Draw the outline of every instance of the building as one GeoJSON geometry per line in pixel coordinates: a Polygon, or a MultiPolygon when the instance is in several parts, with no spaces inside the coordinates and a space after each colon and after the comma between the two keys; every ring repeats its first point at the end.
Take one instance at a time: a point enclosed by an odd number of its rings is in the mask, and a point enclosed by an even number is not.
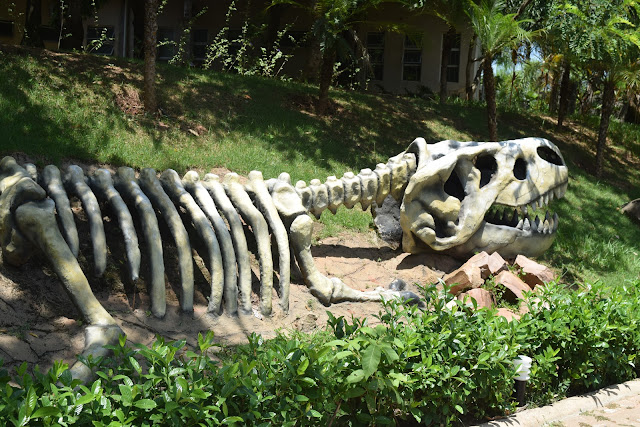
{"type": "MultiPolygon", "coordinates": [[[[443,42],[445,37],[452,37],[452,47],[446,73],[449,95],[464,94],[466,65],[470,47],[471,31],[452,35],[447,24],[436,16],[413,14],[395,4],[388,4],[370,12],[357,31],[358,47],[368,53],[369,63],[359,74],[360,78],[369,77],[369,88],[398,94],[430,92],[439,92],[443,42]],[[378,22],[391,22],[406,30],[402,33],[385,30],[378,22]]],[[[170,60],[177,53],[177,46],[182,38],[182,51],[194,65],[204,61],[208,46],[222,31],[229,40],[237,39],[247,23],[257,26],[262,25],[266,39],[273,39],[278,31],[286,27],[288,35],[281,40],[280,48],[291,56],[283,72],[294,77],[309,78],[319,64],[316,51],[306,37],[313,21],[301,9],[284,6],[269,9],[265,0],[253,0],[248,7],[246,0],[235,0],[235,10],[230,11],[231,0],[219,1],[195,0],[168,0],[158,17],[158,61],[170,60]],[[189,36],[183,39],[183,28],[190,28],[189,36]],[[298,40],[294,45],[288,36],[298,40]]],[[[128,0],[105,0],[93,17],[83,19],[83,45],[88,52],[123,57],[142,57],[144,1],[128,0]]],[[[27,5],[40,5],[40,36],[46,48],[57,50],[64,35],[64,28],[60,31],[59,2],[55,0],[28,0],[14,1],[0,0],[0,42],[20,44],[24,30],[27,5]],[[2,2],[14,5],[5,10],[2,2]]],[[[478,47],[474,45],[471,57],[479,56],[478,47]]],[[[479,64],[474,62],[471,75],[475,76],[479,64]]],[[[232,44],[229,49],[239,48],[232,44]]]]}

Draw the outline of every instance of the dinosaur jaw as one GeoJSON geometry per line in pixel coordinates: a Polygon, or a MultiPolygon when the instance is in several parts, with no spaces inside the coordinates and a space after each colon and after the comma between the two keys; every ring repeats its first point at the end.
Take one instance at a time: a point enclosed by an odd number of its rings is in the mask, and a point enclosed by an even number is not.
{"type": "Polygon", "coordinates": [[[564,182],[538,197],[520,206],[511,206],[498,203],[494,203],[485,214],[484,218],[478,229],[464,246],[454,251],[462,253],[470,248],[492,252],[499,252],[502,256],[511,257],[520,254],[531,257],[537,257],[549,248],[554,241],[559,222],[557,213],[552,214],[547,208],[552,201],[564,197],[568,182],[564,182]]]}

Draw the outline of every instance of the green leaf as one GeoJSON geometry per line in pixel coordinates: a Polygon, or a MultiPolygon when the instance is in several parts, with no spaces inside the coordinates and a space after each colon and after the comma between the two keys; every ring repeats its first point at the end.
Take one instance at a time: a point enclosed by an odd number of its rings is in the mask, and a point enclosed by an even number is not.
{"type": "Polygon", "coordinates": [[[372,343],[363,351],[362,358],[362,366],[365,376],[368,377],[372,375],[377,369],[380,361],[381,355],[381,348],[376,344],[372,343]]]}
{"type": "Polygon", "coordinates": [[[381,347],[381,348],[389,362],[393,362],[398,361],[399,357],[397,353],[392,347],[388,345],[385,345],[381,347]]]}
{"type": "Polygon", "coordinates": [[[325,345],[328,347],[333,347],[342,346],[346,345],[346,342],[343,340],[334,340],[329,342],[325,345]]]}
{"type": "Polygon", "coordinates": [[[90,392],[82,396],[75,402],[77,406],[78,405],[83,405],[92,401],[95,399],[95,395],[92,393],[90,392]]]}
{"type": "Polygon", "coordinates": [[[136,359],[134,357],[130,356],[129,359],[129,361],[132,366],[138,374],[140,374],[142,370],[140,365],[136,359]]]}
{"type": "Polygon", "coordinates": [[[356,387],[349,389],[345,394],[345,398],[349,399],[352,398],[361,396],[365,393],[365,389],[361,387],[356,387]]]}
{"type": "Polygon", "coordinates": [[[228,417],[222,420],[222,424],[229,425],[231,425],[235,423],[244,423],[244,419],[238,416],[230,416],[232,417],[228,417]]]}
{"type": "Polygon", "coordinates": [[[37,402],[37,396],[34,389],[33,388],[29,388],[25,404],[26,404],[26,412],[25,414],[27,418],[30,417],[37,402]]]}
{"type": "Polygon", "coordinates": [[[134,402],[134,406],[138,408],[147,410],[148,409],[153,409],[157,406],[156,402],[150,399],[144,399],[134,402]]]}
{"type": "Polygon", "coordinates": [[[304,374],[306,371],[309,365],[309,359],[305,358],[300,363],[297,369],[297,374],[300,375],[304,374]]]}
{"type": "Polygon", "coordinates": [[[50,416],[56,416],[60,414],[60,410],[58,408],[51,406],[44,406],[42,407],[37,409],[31,416],[32,420],[33,419],[50,416]]]}
{"type": "Polygon", "coordinates": [[[353,354],[353,352],[349,350],[344,350],[346,351],[341,351],[337,353],[336,352],[335,358],[338,360],[342,359],[349,356],[353,354]]]}
{"type": "Polygon", "coordinates": [[[464,414],[464,412],[463,408],[459,405],[455,405],[455,409],[461,414],[464,414]]]}
{"type": "Polygon", "coordinates": [[[357,370],[352,372],[347,378],[347,383],[356,383],[362,381],[365,377],[365,375],[364,370],[360,369],[357,370]]]}

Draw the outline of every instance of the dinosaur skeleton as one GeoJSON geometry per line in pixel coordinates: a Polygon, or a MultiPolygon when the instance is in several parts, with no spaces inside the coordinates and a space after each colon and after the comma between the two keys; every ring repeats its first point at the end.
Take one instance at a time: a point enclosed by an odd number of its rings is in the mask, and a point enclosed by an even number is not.
{"type": "MultiPolygon", "coordinates": [[[[400,212],[404,250],[413,253],[427,250],[461,255],[480,250],[498,251],[508,256],[520,253],[534,257],[546,250],[553,241],[558,223],[557,215],[531,219],[527,215],[528,207],[535,209],[565,195],[568,173],[558,149],[547,140],[534,138],[492,143],[446,141],[429,145],[419,137],[405,151],[373,169],[362,169],[358,175],[348,172],[343,176],[292,184],[288,173],[265,181],[259,171],[252,171],[244,185],[236,173],[229,173],[223,179],[208,173],[202,180],[196,172],[189,171],[181,179],[173,169],[157,175],[153,169],[144,169],[137,174],[132,168],[120,167],[114,175],[103,168],[86,177],[79,166],[69,166],[64,173],[50,164],[39,173],[34,165],[19,166],[11,156],[0,161],[0,241],[4,262],[16,265],[25,264],[36,247],[44,253],[88,324],[84,354],[104,355],[103,345],[114,341],[122,331],[96,299],[78,263],[79,239],[68,197],[77,197],[82,203],[90,227],[95,276],[105,273],[107,248],[101,207],[107,207],[123,234],[130,280],[135,281],[139,276],[142,255],[138,244],[140,237],[146,242],[151,312],[161,318],[166,310],[163,253],[160,224],[167,226],[175,244],[181,284],[180,306],[183,311],[193,311],[194,277],[190,237],[183,221],[189,222],[206,249],[205,259],[211,278],[208,311],[217,314],[251,314],[251,268],[245,228],[249,226],[255,238],[260,278],[260,310],[265,316],[271,313],[275,258],[277,262],[279,304],[287,312],[291,268],[298,269],[312,294],[325,304],[343,301],[373,301],[401,296],[401,291],[381,288],[366,292],[354,290],[336,278],[325,277],[316,269],[311,253],[312,215],[319,217],[326,208],[335,213],[341,204],[350,209],[359,203],[363,209],[382,204],[388,196],[402,201],[400,212]],[[509,208],[497,215],[494,205],[509,208]]],[[[78,377],[88,378],[87,368],[77,363],[72,372],[78,377]]]]}

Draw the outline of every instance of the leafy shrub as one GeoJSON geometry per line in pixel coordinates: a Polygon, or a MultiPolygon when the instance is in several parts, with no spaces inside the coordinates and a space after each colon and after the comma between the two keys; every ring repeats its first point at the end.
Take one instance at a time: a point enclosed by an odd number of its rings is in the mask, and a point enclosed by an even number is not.
{"type": "Polygon", "coordinates": [[[32,376],[22,364],[13,379],[0,368],[0,419],[16,425],[189,425],[375,425],[419,423],[452,425],[464,419],[479,419],[514,410],[512,360],[520,353],[534,358],[528,390],[531,403],[545,403],[572,393],[579,393],[637,377],[635,360],[640,350],[640,332],[636,326],[640,318],[640,281],[614,290],[599,284],[573,291],[550,283],[540,295],[529,301],[529,313],[510,323],[486,309],[473,310],[456,301],[451,308],[452,296],[433,287],[425,288],[426,310],[404,306],[394,301],[385,303],[375,328],[363,320],[330,317],[327,330],[310,336],[295,332],[266,341],[253,333],[246,345],[217,352],[215,360],[211,358],[213,333],[198,337],[198,352],[186,349],[185,341],[165,342],[161,337],[150,347],[139,345],[127,348],[124,336],[114,348],[112,357],[84,362],[96,370],[96,380],[87,387],[72,380],[66,366],[58,363],[44,375],[36,368],[32,376]]]}

